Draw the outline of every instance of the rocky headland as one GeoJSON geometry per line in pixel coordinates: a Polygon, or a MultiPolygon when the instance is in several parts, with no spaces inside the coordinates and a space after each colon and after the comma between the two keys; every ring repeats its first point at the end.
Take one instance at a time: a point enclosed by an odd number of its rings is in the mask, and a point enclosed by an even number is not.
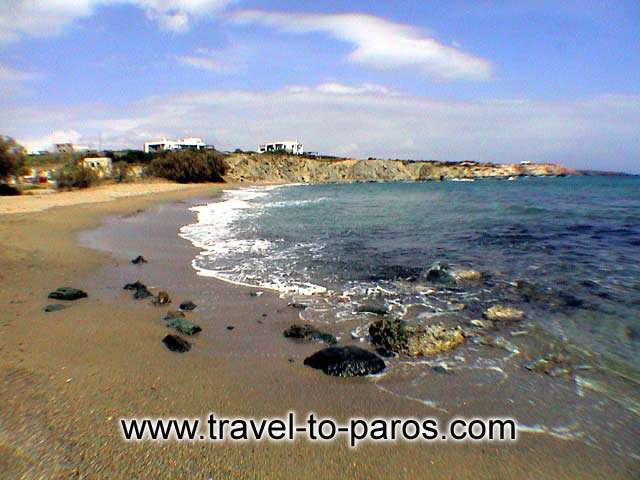
{"type": "Polygon", "coordinates": [[[225,158],[229,168],[225,177],[228,181],[260,183],[327,183],[415,181],[431,181],[459,179],[502,178],[525,176],[562,176],[578,174],[578,171],[554,164],[498,164],[471,162],[459,162],[388,160],[377,159],[361,160],[356,159],[246,153],[234,153],[225,158]]]}

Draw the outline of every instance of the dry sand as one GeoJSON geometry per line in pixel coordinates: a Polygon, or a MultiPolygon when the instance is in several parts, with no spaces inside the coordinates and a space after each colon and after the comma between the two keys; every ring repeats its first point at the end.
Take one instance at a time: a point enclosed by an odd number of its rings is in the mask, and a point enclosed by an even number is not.
{"type": "Polygon", "coordinates": [[[185,260],[194,252],[172,234],[162,238],[163,227],[175,232],[171,209],[157,211],[165,201],[183,201],[191,196],[211,196],[220,186],[197,186],[189,189],[99,203],[84,203],[35,213],[0,215],[0,478],[392,478],[527,479],[632,478],[636,465],[617,458],[604,458],[585,445],[538,435],[524,436],[516,445],[473,444],[368,444],[351,451],[343,441],[317,445],[301,441],[291,444],[124,443],[117,424],[119,416],[203,416],[212,411],[225,416],[281,416],[291,409],[302,415],[310,411],[344,420],[349,415],[369,416],[434,415],[431,409],[378,395],[368,379],[335,379],[302,366],[301,360],[318,346],[294,344],[281,338],[281,332],[297,315],[273,293],[251,298],[245,289],[197,277],[185,260]],[[168,332],[160,320],[162,311],[146,302],[135,302],[121,288],[123,279],[136,280],[126,251],[118,256],[78,246],[77,233],[98,226],[106,214],[113,226],[125,222],[142,229],[134,216],[142,209],[151,209],[156,222],[146,226],[150,247],[142,253],[152,259],[143,274],[150,285],[166,288],[176,300],[187,298],[194,282],[205,282],[217,307],[200,321],[205,328],[191,352],[181,355],[168,352],[159,341],[168,332]],[[44,314],[47,292],[64,284],[88,290],[89,297],[60,312],[44,314]]]}

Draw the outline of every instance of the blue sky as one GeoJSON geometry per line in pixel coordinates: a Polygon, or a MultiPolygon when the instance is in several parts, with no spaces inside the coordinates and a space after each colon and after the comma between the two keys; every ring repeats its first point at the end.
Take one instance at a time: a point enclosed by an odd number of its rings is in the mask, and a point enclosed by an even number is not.
{"type": "Polygon", "coordinates": [[[513,162],[523,160],[559,162],[573,167],[622,170],[640,173],[640,2],[633,1],[432,1],[349,1],[109,0],[0,0],[5,15],[0,20],[0,133],[11,135],[30,147],[44,147],[63,139],[97,147],[99,137],[108,148],[141,147],[143,140],[197,134],[222,149],[249,148],[270,139],[301,139],[309,150],[360,157],[400,158],[513,162]]]}

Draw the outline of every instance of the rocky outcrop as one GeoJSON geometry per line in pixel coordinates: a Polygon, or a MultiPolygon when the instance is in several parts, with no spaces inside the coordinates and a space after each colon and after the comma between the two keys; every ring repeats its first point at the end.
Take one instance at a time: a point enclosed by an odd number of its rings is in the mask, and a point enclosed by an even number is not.
{"type": "Polygon", "coordinates": [[[321,370],[328,375],[343,377],[363,376],[382,372],[386,367],[385,362],[378,356],[366,350],[353,346],[348,346],[344,347],[330,347],[315,353],[304,360],[304,364],[313,368],[321,370]]]}
{"type": "Polygon", "coordinates": [[[337,183],[383,181],[420,181],[456,179],[501,178],[524,176],[561,176],[577,173],[573,170],[551,164],[533,164],[529,165],[511,164],[502,165],[477,163],[477,164],[429,161],[381,160],[380,159],[362,160],[341,158],[305,157],[285,155],[239,153],[230,155],[225,159],[229,167],[226,178],[234,182],[295,183],[337,183]]]}

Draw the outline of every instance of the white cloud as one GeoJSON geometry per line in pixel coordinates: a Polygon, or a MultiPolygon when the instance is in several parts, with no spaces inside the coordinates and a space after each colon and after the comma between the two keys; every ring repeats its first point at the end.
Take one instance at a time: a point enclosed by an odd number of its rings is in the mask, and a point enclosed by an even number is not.
{"type": "Polygon", "coordinates": [[[36,80],[41,77],[39,74],[28,72],[21,71],[0,63],[0,83],[18,83],[27,81],[36,80]]]}
{"type": "Polygon", "coordinates": [[[182,32],[188,30],[194,20],[217,12],[236,0],[5,0],[0,18],[0,43],[9,43],[17,40],[24,36],[44,37],[58,34],[75,21],[93,15],[98,8],[116,5],[132,5],[143,10],[149,19],[154,21],[163,29],[178,32],[182,32]]]}
{"type": "Polygon", "coordinates": [[[246,66],[249,53],[251,49],[246,47],[234,46],[234,47],[218,50],[201,48],[196,50],[195,54],[191,55],[178,56],[174,57],[177,61],[185,65],[217,74],[232,74],[237,73],[246,66]]]}
{"type": "Polygon", "coordinates": [[[389,69],[409,67],[415,68],[424,75],[444,80],[460,79],[475,80],[485,80],[490,78],[492,73],[491,64],[487,60],[462,51],[455,47],[445,45],[425,35],[418,29],[409,25],[392,22],[379,17],[357,13],[341,14],[318,14],[271,12],[256,10],[246,10],[233,13],[232,18],[237,24],[254,24],[276,28],[284,32],[295,33],[325,33],[337,39],[351,44],[354,48],[348,57],[349,61],[380,69],[389,69]]]}
{"type": "Polygon", "coordinates": [[[65,110],[13,106],[0,117],[0,130],[30,145],[53,129],[74,130],[82,133],[81,143],[93,143],[101,133],[104,146],[141,148],[143,142],[151,137],[197,135],[223,149],[245,148],[255,149],[259,143],[274,138],[300,138],[310,150],[361,157],[457,160],[471,159],[496,162],[510,162],[523,160],[559,162],[574,167],[627,170],[640,173],[640,141],[636,127],[640,122],[640,96],[605,95],[567,102],[501,99],[472,102],[436,101],[429,98],[409,96],[364,85],[345,85],[334,83],[305,88],[299,87],[261,93],[246,91],[213,90],[173,96],[154,97],[110,111],[83,106],[65,110]]]}

